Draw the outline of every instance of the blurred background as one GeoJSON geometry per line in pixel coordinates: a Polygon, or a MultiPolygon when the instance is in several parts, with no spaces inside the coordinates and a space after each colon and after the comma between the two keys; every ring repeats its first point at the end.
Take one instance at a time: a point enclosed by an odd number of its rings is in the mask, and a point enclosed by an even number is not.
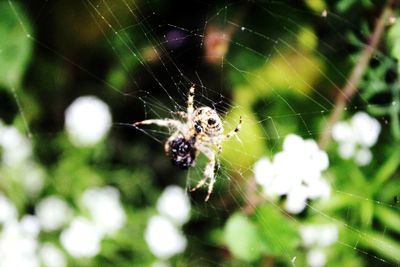
{"type": "Polygon", "coordinates": [[[0,266],[4,267],[128,266],[398,266],[400,262],[400,123],[400,84],[398,80],[400,52],[400,34],[399,9],[395,1],[346,0],[258,1],[159,1],[155,0],[13,1],[0,1],[0,266]],[[194,192],[188,192],[202,178],[207,159],[199,154],[195,166],[185,171],[173,166],[162,146],[173,130],[152,125],[133,127],[132,123],[146,119],[180,118],[177,111],[186,111],[188,90],[193,83],[196,87],[195,107],[208,106],[216,109],[224,123],[225,133],[235,128],[241,115],[245,121],[238,135],[223,143],[223,152],[217,155],[216,183],[209,201],[205,202],[206,186],[194,192]]]}

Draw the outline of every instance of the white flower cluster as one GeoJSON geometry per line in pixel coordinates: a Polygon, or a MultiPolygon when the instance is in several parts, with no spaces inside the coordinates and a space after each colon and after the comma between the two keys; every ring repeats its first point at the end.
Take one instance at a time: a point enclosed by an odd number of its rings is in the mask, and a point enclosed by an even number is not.
{"type": "Polygon", "coordinates": [[[21,164],[31,156],[32,149],[29,140],[23,135],[15,128],[11,126],[5,126],[0,120],[0,145],[2,148],[2,160],[5,165],[11,166],[15,166],[21,164]]]}
{"type": "Polygon", "coordinates": [[[66,250],[71,256],[75,258],[86,257],[94,257],[99,253],[101,248],[100,244],[102,239],[102,235],[93,223],[93,222],[86,218],[82,217],[75,217],[72,221],[67,229],[63,230],[60,237],[61,243],[66,250]]]}
{"type": "Polygon", "coordinates": [[[338,230],[336,225],[332,224],[328,224],[324,225],[308,225],[300,227],[300,234],[302,241],[303,246],[310,249],[307,254],[307,261],[310,267],[323,267],[326,263],[326,256],[323,249],[335,243],[338,239],[338,230]]]}
{"type": "MultiPolygon", "coordinates": [[[[86,218],[81,216],[73,217],[73,211],[67,202],[56,196],[49,196],[41,200],[36,206],[35,211],[39,222],[43,231],[48,232],[62,230],[60,237],[61,244],[70,255],[75,258],[86,257],[92,257],[98,254],[101,249],[101,241],[107,236],[115,234],[126,223],[126,215],[119,200],[119,193],[117,189],[108,186],[101,188],[96,187],[87,189],[81,196],[81,202],[83,209],[89,213],[90,218],[86,218]]],[[[45,251],[51,251],[45,255],[52,255],[45,259],[51,262],[59,257],[52,248],[46,247],[45,251]]]]}
{"type": "Polygon", "coordinates": [[[122,228],[126,221],[126,216],[122,206],[119,199],[119,191],[115,188],[108,186],[109,187],[97,188],[91,188],[85,191],[82,196],[81,200],[83,205],[89,212],[94,223],[103,235],[111,235],[115,234],[118,230],[122,228]]]}
{"type": "Polygon", "coordinates": [[[273,197],[286,195],[285,210],[295,214],[300,213],[306,206],[307,199],[315,199],[320,198],[325,199],[330,196],[330,186],[322,176],[322,172],[328,168],[329,164],[328,157],[326,153],[320,149],[314,140],[304,140],[300,137],[291,133],[285,139],[283,145],[283,151],[276,154],[271,162],[268,158],[263,158],[256,162],[254,169],[255,180],[261,185],[266,196],[273,198],[273,197]]]}
{"type": "Polygon", "coordinates": [[[64,227],[72,218],[73,212],[69,205],[65,201],[58,197],[54,196],[49,196],[44,198],[37,204],[35,208],[35,212],[38,218],[40,223],[43,230],[47,232],[54,231],[58,230],[64,227]]]}
{"type": "Polygon", "coordinates": [[[15,127],[4,125],[0,119],[0,140],[1,162],[4,167],[11,168],[17,170],[11,178],[20,182],[28,195],[33,196],[38,194],[42,189],[44,181],[42,170],[37,166],[31,158],[32,152],[32,147],[29,139],[18,131],[15,127]]]}
{"type": "Polygon", "coordinates": [[[63,230],[60,237],[61,243],[69,254],[75,258],[86,257],[94,257],[101,251],[101,242],[106,236],[114,234],[117,231],[126,223],[126,216],[119,199],[119,193],[116,188],[108,187],[103,188],[91,188],[85,191],[81,198],[82,204],[88,211],[90,215],[90,219],[79,216],[74,218],[67,229],[63,230]]]}
{"type": "Polygon", "coordinates": [[[32,267],[37,267],[41,266],[50,267],[65,267],[67,264],[64,254],[55,246],[49,243],[41,245],[38,239],[38,236],[41,230],[41,225],[39,220],[36,216],[30,215],[23,216],[21,220],[18,220],[16,208],[12,202],[2,194],[0,194],[0,228],[2,229],[0,232],[0,267],[13,267],[17,266],[32,267]]]}
{"type": "Polygon", "coordinates": [[[85,146],[91,146],[96,144],[101,141],[110,129],[112,120],[110,110],[106,103],[94,96],[84,96],[76,99],[65,111],[65,126],[69,138],[73,144],[80,147],[85,146]]]}
{"type": "Polygon", "coordinates": [[[39,254],[41,259],[44,266],[49,267],[66,267],[67,265],[67,261],[66,263],[65,257],[62,251],[55,246],[54,244],[50,243],[45,243],[40,247],[39,252],[39,254]]]}
{"type": "Polygon", "coordinates": [[[189,198],[184,190],[177,186],[168,186],[163,192],[159,198],[157,204],[157,209],[160,215],[156,215],[150,218],[145,233],[145,239],[152,253],[161,260],[165,260],[176,254],[183,252],[187,245],[187,241],[180,228],[185,223],[189,220],[191,207],[189,198]]]}
{"type": "Polygon", "coordinates": [[[17,216],[17,211],[13,203],[10,202],[8,198],[7,198],[2,194],[0,192],[0,224],[5,224],[12,221],[16,220],[17,216]]]}
{"type": "Polygon", "coordinates": [[[360,166],[364,166],[370,163],[372,159],[372,154],[369,148],[376,144],[381,128],[381,127],[378,121],[364,112],[358,112],[353,116],[349,122],[340,121],[334,124],[332,130],[332,138],[339,143],[338,154],[344,159],[354,158],[355,162],[360,166]]]}

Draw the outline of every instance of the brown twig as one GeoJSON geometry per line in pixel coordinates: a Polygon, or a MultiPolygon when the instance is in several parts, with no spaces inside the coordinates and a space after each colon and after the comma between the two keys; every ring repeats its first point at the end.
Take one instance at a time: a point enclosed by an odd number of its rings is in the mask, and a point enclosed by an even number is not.
{"type": "Polygon", "coordinates": [[[249,215],[253,214],[256,207],[259,202],[257,195],[257,184],[255,178],[251,176],[248,180],[247,183],[245,195],[246,199],[246,204],[243,209],[244,213],[248,215],[249,215]]]}
{"type": "Polygon", "coordinates": [[[388,0],[377,22],[374,30],[366,46],[362,52],[358,61],[352,70],[350,77],[338,96],[335,101],[335,107],[328,119],[327,123],[318,143],[321,148],[325,149],[329,143],[331,138],[331,129],[334,123],[338,121],[341,117],[343,112],[345,109],[347,102],[349,102],[357,91],[357,87],[370,60],[378,44],[381,39],[386,24],[393,13],[393,7],[396,0],[388,0]]]}

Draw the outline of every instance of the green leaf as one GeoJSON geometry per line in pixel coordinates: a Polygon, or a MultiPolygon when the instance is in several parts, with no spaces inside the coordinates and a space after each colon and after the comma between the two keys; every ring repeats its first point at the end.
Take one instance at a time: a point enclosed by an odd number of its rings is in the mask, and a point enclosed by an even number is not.
{"type": "Polygon", "coordinates": [[[269,205],[264,205],[258,207],[255,213],[255,219],[257,222],[259,235],[263,244],[265,248],[265,252],[270,255],[286,256],[299,245],[300,239],[297,227],[296,228],[294,224],[289,218],[284,216],[277,208],[269,205]]]}
{"type": "Polygon", "coordinates": [[[323,11],[326,7],[326,5],[325,1],[321,0],[305,0],[306,5],[310,8],[315,12],[319,13],[323,11]]]}
{"type": "Polygon", "coordinates": [[[262,249],[260,245],[260,240],[257,233],[257,227],[249,218],[244,215],[240,213],[236,213],[230,217],[227,222],[224,229],[224,239],[227,246],[229,250],[236,258],[247,261],[253,261],[259,258],[261,254],[262,249]]]}
{"type": "Polygon", "coordinates": [[[392,210],[388,208],[384,207],[377,207],[375,211],[377,217],[385,226],[391,229],[400,233],[400,215],[398,214],[398,210],[392,210]]]}
{"type": "Polygon", "coordinates": [[[340,12],[342,13],[347,11],[352,8],[353,5],[358,4],[363,6],[367,8],[373,6],[372,2],[369,0],[342,0],[337,2],[336,5],[336,9],[340,12]]]}
{"type": "Polygon", "coordinates": [[[361,221],[364,227],[368,227],[371,225],[374,211],[374,207],[373,202],[365,201],[362,204],[361,202],[360,211],[361,221]]]}
{"type": "Polygon", "coordinates": [[[400,58],[400,21],[396,21],[396,23],[389,29],[387,37],[388,43],[388,44],[391,48],[391,55],[395,58],[399,60],[400,58]]]}
{"type": "Polygon", "coordinates": [[[367,232],[363,232],[360,236],[360,234],[355,232],[353,233],[357,236],[354,236],[359,243],[361,245],[375,251],[385,258],[390,260],[398,264],[400,263],[400,246],[398,242],[380,233],[372,231],[367,232]]]}
{"type": "Polygon", "coordinates": [[[356,3],[356,0],[340,0],[342,1],[338,1],[336,5],[336,9],[340,12],[344,12],[351,8],[352,5],[356,3]]]}
{"type": "Polygon", "coordinates": [[[10,89],[14,87],[19,87],[29,59],[31,55],[32,47],[32,43],[31,38],[28,37],[30,30],[28,19],[17,3],[2,1],[0,3],[0,87],[4,87],[10,89]]]}
{"type": "Polygon", "coordinates": [[[396,145],[393,150],[393,152],[388,159],[377,171],[375,176],[373,180],[374,182],[372,186],[373,189],[375,190],[379,189],[382,185],[384,183],[392,176],[399,167],[400,163],[400,150],[396,145]]]}
{"type": "Polygon", "coordinates": [[[225,127],[227,132],[235,128],[239,121],[239,117],[242,116],[243,120],[243,124],[241,129],[238,133],[236,137],[231,138],[223,144],[223,150],[220,158],[233,170],[241,170],[242,174],[247,171],[251,173],[251,167],[261,156],[265,154],[265,148],[266,146],[264,142],[265,134],[259,122],[250,109],[250,108],[241,107],[236,109],[233,109],[225,119],[225,127]],[[252,140],[249,142],[245,142],[245,140],[252,140]]]}

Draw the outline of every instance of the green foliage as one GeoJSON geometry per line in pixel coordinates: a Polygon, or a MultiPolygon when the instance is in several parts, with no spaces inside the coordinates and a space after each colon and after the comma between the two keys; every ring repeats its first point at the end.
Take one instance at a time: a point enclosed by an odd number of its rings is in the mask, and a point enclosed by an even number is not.
{"type": "Polygon", "coordinates": [[[224,237],[225,243],[229,249],[232,254],[239,259],[247,261],[253,261],[259,258],[263,250],[263,243],[258,234],[257,227],[255,223],[251,221],[248,217],[240,213],[231,215],[224,229],[224,237]]]}
{"type": "Polygon", "coordinates": [[[0,4],[0,88],[4,87],[8,89],[17,88],[21,85],[22,78],[26,68],[32,52],[32,40],[28,36],[31,32],[29,23],[25,13],[21,9],[19,4],[12,1],[2,1],[0,4]]]}
{"type": "Polygon", "coordinates": [[[365,7],[372,7],[373,5],[371,0],[341,0],[336,2],[336,9],[340,12],[345,12],[349,10],[354,6],[359,5],[361,5],[365,7]]]}
{"type": "MultiPolygon", "coordinates": [[[[376,66],[371,67],[367,69],[360,83],[361,94],[362,100],[368,103],[367,110],[372,114],[376,116],[388,116],[390,119],[390,125],[392,134],[396,140],[400,140],[400,94],[399,90],[400,86],[399,73],[400,69],[398,64],[400,47],[400,27],[397,21],[389,30],[387,36],[387,45],[391,52],[389,56],[377,51],[375,53],[374,58],[376,66]],[[374,102],[382,96],[389,95],[389,100],[384,103],[379,103],[375,104],[374,102]]],[[[346,36],[350,42],[361,50],[364,46],[364,44],[354,33],[350,33],[346,36]]],[[[369,27],[366,23],[362,23],[362,31],[369,35],[371,34],[369,27]]],[[[356,61],[359,56],[358,52],[355,57],[352,57],[352,61],[356,61]]]]}
{"type": "Polygon", "coordinates": [[[398,60],[399,62],[400,58],[400,21],[397,20],[393,26],[392,25],[388,32],[387,39],[389,45],[391,49],[390,52],[391,52],[391,56],[398,60]]]}
{"type": "MultiPolygon", "coordinates": [[[[400,222],[400,218],[396,209],[390,209],[394,194],[386,192],[382,194],[383,191],[392,186],[387,182],[391,179],[395,179],[394,176],[398,172],[400,164],[400,149],[394,149],[387,157],[384,163],[376,169],[372,177],[368,176],[368,172],[361,171],[357,166],[341,164],[331,169],[339,176],[343,171],[349,175],[344,179],[337,181],[341,188],[339,193],[337,206],[331,204],[322,208],[325,212],[339,214],[346,209],[351,210],[351,216],[345,217],[344,225],[353,225],[348,229],[342,229],[345,233],[345,239],[349,238],[351,243],[358,243],[363,246],[373,250],[380,254],[383,254],[395,262],[398,262],[398,250],[400,247],[394,238],[389,234],[384,237],[377,233],[382,231],[387,232],[393,231],[399,233],[399,228],[396,222],[400,222]],[[370,228],[375,220],[381,223],[378,230],[375,226],[373,231],[364,232],[370,228]]],[[[395,192],[397,193],[400,187],[396,184],[395,192]]]]}
{"type": "Polygon", "coordinates": [[[372,231],[368,231],[360,235],[356,235],[355,239],[359,240],[360,244],[379,253],[380,254],[395,262],[399,262],[399,258],[398,255],[400,255],[400,246],[396,240],[383,236],[380,233],[372,231]]]}
{"type": "MultiPolygon", "coordinates": [[[[327,258],[327,266],[370,266],[399,264],[400,247],[398,239],[400,232],[399,204],[394,202],[400,191],[400,80],[400,21],[391,26],[358,86],[359,92],[350,100],[345,115],[350,117],[355,110],[365,110],[378,119],[383,127],[378,143],[373,149],[373,160],[368,166],[360,167],[353,162],[339,158],[334,142],[327,150],[330,166],[324,175],[331,185],[331,197],[326,201],[310,200],[305,211],[297,215],[287,214],[281,206],[286,197],[267,199],[258,185],[254,185],[253,164],[262,157],[270,157],[279,153],[285,134],[296,133],[306,138],[318,139],[321,132],[331,130],[322,127],[326,122],[328,113],[335,109],[334,100],[353,65],[357,63],[370,35],[380,3],[376,4],[369,0],[311,1],[293,5],[285,2],[248,2],[251,12],[245,13],[242,6],[225,5],[234,1],[218,1],[224,8],[214,14],[211,7],[206,16],[179,11],[179,23],[170,17],[160,23],[157,19],[171,13],[176,16],[176,7],[164,1],[139,2],[132,10],[127,7],[132,1],[93,1],[73,2],[62,0],[44,4],[40,12],[35,5],[9,1],[0,1],[0,88],[8,89],[0,97],[0,122],[20,130],[28,128],[33,136],[24,136],[32,147],[32,153],[22,164],[12,167],[0,162],[0,191],[16,205],[20,216],[35,213],[35,207],[44,196],[53,195],[63,198],[74,209],[74,215],[89,217],[81,202],[82,193],[89,187],[110,185],[118,189],[127,219],[125,226],[118,233],[103,239],[101,253],[92,259],[75,259],[68,256],[69,266],[152,266],[156,260],[144,238],[148,220],[156,213],[156,203],[164,187],[170,184],[186,185],[187,190],[203,177],[208,158],[202,155],[197,158],[197,166],[186,172],[172,166],[163,152],[162,143],[169,136],[166,129],[114,127],[102,143],[86,148],[74,147],[64,130],[64,112],[72,100],[82,95],[98,95],[109,104],[115,122],[132,123],[154,114],[158,119],[185,109],[188,83],[197,82],[195,105],[215,105],[223,118],[225,133],[235,128],[241,115],[243,123],[239,136],[226,141],[218,157],[217,181],[209,202],[203,202],[206,190],[188,193],[192,206],[192,218],[181,228],[188,240],[186,251],[169,259],[172,266],[306,266],[308,249],[302,244],[299,230],[305,224],[336,224],[339,229],[339,243],[322,248],[327,258]],[[228,28],[236,22],[247,27],[239,28],[229,37],[229,51],[221,65],[204,67],[205,26],[213,23],[213,14],[228,28]],[[182,48],[170,47],[164,32],[181,27],[185,28],[182,48]],[[23,180],[39,173],[43,179],[43,190],[32,194],[23,180]],[[327,18],[319,15],[325,8],[328,12],[327,18]],[[342,15],[333,14],[330,10],[339,11],[342,15]]],[[[60,247],[60,232],[40,233],[39,242],[51,242],[60,247]]],[[[0,157],[4,154],[0,143],[0,157]]]]}
{"type": "Polygon", "coordinates": [[[243,119],[243,123],[244,127],[241,131],[241,137],[243,140],[250,139],[255,141],[245,146],[241,140],[242,139],[232,138],[226,142],[226,148],[222,152],[222,160],[228,164],[235,169],[241,170],[246,170],[248,166],[251,166],[257,159],[263,155],[265,144],[263,138],[265,138],[263,132],[254,115],[250,110],[244,108],[234,110],[225,118],[228,124],[232,129],[238,122],[241,115],[243,119]],[[238,152],[243,156],[237,157],[238,152]]]}
{"type": "Polygon", "coordinates": [[[317,12],[321,12],[326,8],[326,4],[324,0],[305,0],[305,2],[313,11],[317,12]]]}
{"type": "Polygon", "coordinates": [[[299,236],[298,231],[293,223],[289,219],[285,217],[274,207],[270,205],[262,205],[257,208],[253,216],[249,217],[241,213],[236,213],[230,216],[224,228],[224,240],[226,245],[232,254],[239,259],[247,261],[254,261],[260,259],[261,256],[276,256],[285,259],[287,255],[291,255],[299,245],[299,236]]]}
{"type": "Polygon", "coordinates": [[[393,135],[396,140],[400,140],[400,95],[399,91],[400,85],[400,81],[397,77],[398,64],[390,57],[385,57],[381,56],[377,56],[380,60],[379,65],[375,68],[369,68],[360,85],[362,89],[362,96],[366,101],[371,102],[375,98],[381,94],[389,94],[391,100],[383,106],[380,102],[378,105],[368,105],[367,110],[375,116],[389,116],[391,123],[391,130],[393,135]]]}
{"type": "Polygon", "coordinates": [[[259,206],[255,212],[254,218],[258,226],[258,233],[264,247],[264,254],[268,255],[279,256],[281,259],[293,254],[300,243],[299,233],[294,223],[287,217],[282,214],[276,206],[264,204],[264,205],[259,206]]]}

